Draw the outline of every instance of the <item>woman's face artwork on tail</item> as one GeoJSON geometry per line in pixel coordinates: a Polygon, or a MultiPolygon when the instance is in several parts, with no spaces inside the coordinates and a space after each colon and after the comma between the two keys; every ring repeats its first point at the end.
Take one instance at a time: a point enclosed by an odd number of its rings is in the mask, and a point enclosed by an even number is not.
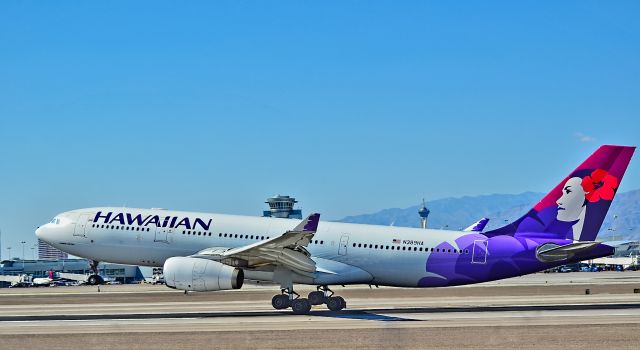
{"type": "Polygon", "coordinates": [[[582,212],[585,208],[585,192],[582,186],[582,179],[579,177],[573,177],[566,182],[562,189],[562,195],[556,202],[558,206],[557,220],[568,222],[579,220],[581,216],[582,212]]]}

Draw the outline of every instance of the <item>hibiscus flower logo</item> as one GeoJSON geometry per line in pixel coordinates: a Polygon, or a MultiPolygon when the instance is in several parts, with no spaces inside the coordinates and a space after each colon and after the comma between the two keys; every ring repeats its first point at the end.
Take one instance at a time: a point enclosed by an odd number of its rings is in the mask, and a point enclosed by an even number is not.
{"type": "Polygon", "coordinates": [[[618,186],[618,178],[608,174],[608,172],[602,169],[596,169],[589,175],[583,178],[581,184],[585,192],[585,198],[590,202],[596,202],[601,199],[608,200],[612,200],[615,194],[615,190],[618,186]]]}

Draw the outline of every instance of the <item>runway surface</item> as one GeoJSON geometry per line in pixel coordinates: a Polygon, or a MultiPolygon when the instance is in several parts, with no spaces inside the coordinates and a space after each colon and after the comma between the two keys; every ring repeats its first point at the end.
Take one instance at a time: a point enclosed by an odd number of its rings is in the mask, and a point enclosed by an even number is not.
{"type": "MultiPolygon", "coordinates": [[[[250,286],[237,291],[185,294],[159,286],[101,286],[99,293],[95,286],[0,290],[0,348],[95,349],[190,349],[203,348],[306,349],[385,348],[454,348],[507,349],[517,348],[574,349],[599,346],[618,349],[637,349],[640,339],[640,294],[633,291],[640,287],[640,272],[612,273],[539,274],[473,286],[431,289],[340,287],[333,290],[347,300],[348,308],[341,312],[331,312],[322,306],[315,306],[308,316],[292,315],[290,311],[271,309],[270,300],[277,290],[277,286],[250,286]]],[[[301,287],[297,291],[303,295],[314,289],[301,287]]]]}

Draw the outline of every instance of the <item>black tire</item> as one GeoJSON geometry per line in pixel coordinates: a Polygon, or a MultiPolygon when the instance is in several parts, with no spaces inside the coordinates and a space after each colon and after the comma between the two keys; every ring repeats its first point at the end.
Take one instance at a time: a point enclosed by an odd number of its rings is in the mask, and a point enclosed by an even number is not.
{"type": "Polygon", "coordinates": [[[290,305],[289,299],[288,295],[280,294],[282,295],[275,295],[272,299],[272,305],[275,309],[279,310],[288,308],[290,305]]]}
{"type": "Polygon", "coordinates": [[[331,297],[327,298],[327,306],[329,310],[334,311],[339,311],[343,309],[344,307],[344,303],[346,304],[342,298],[340,297],[331,297]]]}
{"type": "Polygon", "coordinates": [[[325,303],[325,299],[324,292],[320,291],[316,291],[314,292],[310,292],[308,295],[308,299],[310,304],[313,305],[320,305],[325,303]]]}
{"type": "Polygon", "coordinates": [[[346,303],[345,299],[340,296],[335,297],[341,302],[341,306],[340,310],[344,309],[345,307],[346,309],[346,303]]]}
{"type": "Polygon", "coordinates": [[[95,285],[102,284],[103,280],[99,275],[92,275],[87,279],[87,283],[90,285],[95,285]]]}
{"type": "Polygon", "coordinates": [[[308,299],[304,298],[297,298],[299,299],[294,299],[291,303],[291,307],[294,314],[303,315],[309,314],[309,313],[311,309],[311,304],[310,304],[308,299]]]}

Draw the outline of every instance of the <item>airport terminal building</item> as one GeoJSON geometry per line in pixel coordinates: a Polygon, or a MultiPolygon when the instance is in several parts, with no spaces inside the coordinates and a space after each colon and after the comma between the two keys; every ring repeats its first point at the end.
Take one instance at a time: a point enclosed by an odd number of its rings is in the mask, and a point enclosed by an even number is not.
{"type": "MultiPolygon", "coordinates": [[[[15,259],[11,260],[5,260],[0,262],[0,275],[21,275],[23,274],[30,275],[34,278],[48,277],[49,271],[79,274],[92,274],[89,260],[83,259],[34,260],[26,260],[15,259]]],[[[98,268],[99,274],[105,277],[112,278],[116,281],[123,283],[135,283],[144,280],[144,276],[138,266],[103,263],[99,263],[98,268]]]]}

